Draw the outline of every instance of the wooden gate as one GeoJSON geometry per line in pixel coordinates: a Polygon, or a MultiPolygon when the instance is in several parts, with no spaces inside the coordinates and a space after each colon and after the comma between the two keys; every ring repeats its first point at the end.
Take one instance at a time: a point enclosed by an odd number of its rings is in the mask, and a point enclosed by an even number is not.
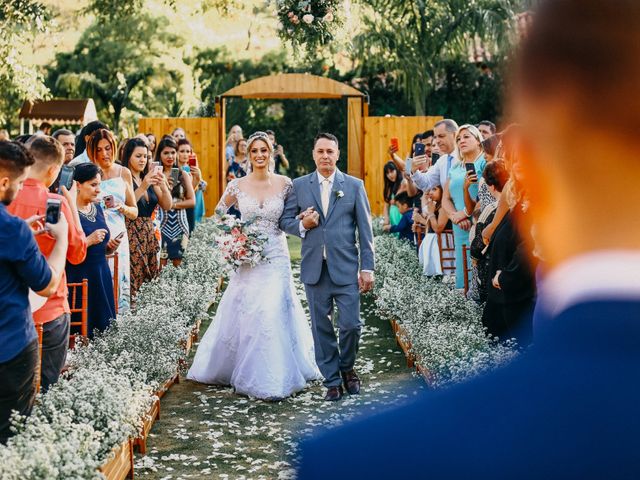
{"type": "Polygon", "coordinates": [[[382,215],[384,207],[383,192],[384,185],[383,172],[384,164],[390,160],[388,151],[390,144],[390,139],[394,137],[398,138],[400,150],[399,155],[404,158],[410,153],[412,137],[417,133],[421,133],[432,128],[443,117],[368,117],[363,117],[364,133],[364,179],[365,185],[371,205],[372,213],[376,215],[382,215]]]}
{"type": "Polygon", "coordinates": [[[201,168],[204,180],[209,184],[204,196],[207,215],[212,215],[222,193],[224,172],[220,160],[220,151],[223,150],[221,143],[221,118],[140,118],[139,123],[139,133],[152,133],[156,138],[158,143],[164,135],[171,134],[174,129],[179,127],[185,130],[186,136],[192,144],[201,168]]]}

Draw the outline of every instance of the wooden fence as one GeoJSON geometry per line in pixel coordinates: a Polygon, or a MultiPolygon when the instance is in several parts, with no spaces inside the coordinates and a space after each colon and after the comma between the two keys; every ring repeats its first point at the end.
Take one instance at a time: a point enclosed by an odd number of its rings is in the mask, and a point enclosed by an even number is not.
{"type": "Polygon", "coordinates": [[[384,186],[383,173],[384,164],[390,160],[388,150],[391,138],[395,137],[399,139],[399,155],[404,159],[410,152],[412,139],[414,135],[433,128],[436,122],[442,119],[442,117],[364,117],[364,179],[365,185],[371,205],[372,213],[376,215],[381,215],[384,209],[383,190],[384,186]]]}
{"type": "Polygon", "coordinates": [[[212,214],[221,195],[223,171],[221,167],[220,118],[141,118],[139,122],[139,133],[153,133],[158,143],[163,135],[170,134],[174,129],[179,127],[184,129],[187,137],[192,144],[202,171],[204,180],[208,183],[208,187],[204,195],[207,215],[212,214]]]}

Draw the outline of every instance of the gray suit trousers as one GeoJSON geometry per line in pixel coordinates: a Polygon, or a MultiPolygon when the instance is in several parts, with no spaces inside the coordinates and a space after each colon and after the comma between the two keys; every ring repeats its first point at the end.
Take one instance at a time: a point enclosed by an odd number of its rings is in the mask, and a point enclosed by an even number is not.
{"type": "Polygon", "coordinates": [[[342,381],[340,373],[353,369],[358,351],[362,325],[360,314],[360,295],[357,283],[344,286],[337,285],[332,281],[325,261],[323,261],[321,274],[319,282],[313,285],[305,284],[306,295],[309,303],[315,350],[316,362],[325,380],[324,384],[327,388],[341,385],[342,381]],[[337,307],[337,323],[339,334],[339,340],[336,336],[333,321],[335,307],[337,307]]]}

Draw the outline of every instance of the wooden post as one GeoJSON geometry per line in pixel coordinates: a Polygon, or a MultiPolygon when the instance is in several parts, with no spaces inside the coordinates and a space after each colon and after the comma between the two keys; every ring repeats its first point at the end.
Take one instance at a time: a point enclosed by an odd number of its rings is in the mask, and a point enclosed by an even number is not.
{"type": "Polygon", "coordinates": [[[364,145],[363,116],[363,102],[362,97],[350,97],[347,99],[348,105],[348,144],[347,151],[348,157],[347,170],[348,174],[363,179],[364,177],[364,156],[363,151],[364,145]]]}

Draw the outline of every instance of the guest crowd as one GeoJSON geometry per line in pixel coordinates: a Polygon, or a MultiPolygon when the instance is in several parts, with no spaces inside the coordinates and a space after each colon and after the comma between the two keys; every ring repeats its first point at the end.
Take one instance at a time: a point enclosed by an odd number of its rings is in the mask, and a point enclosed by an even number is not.
{"type": "Polygon", "coordinates": [[[57,381],[65,365],[70,338],[80,333],[90,338],[107,328],[116,314],[130,309],[142,284],[156,277],[161,267],[168,262],[179,265],[192,231],[205,214],[203,192],[206,188],[193,147],[181,128],[157,140],[151,133],[117,141],[115,135],[102,122],[94,121],[84,126],[77,135],[66,129],[59,129],[50,136],[52,126],[44,123],[35,135],[23,135],[11,141],[6,135],[0,143],[0,303],[3,307],[0,328],[0,443],[10,436],[9,422],[12,409],[26,415],[30,410],[39,384],[44,392],[57,381]],[[87,325],[82,324],[82,306],[87,308],[87,325]],[[81,287],[84,280],[89,284],[84,300],[81,287]],[[42,351],[40,355],[38,334],[41,338],[42,351]]]}
{"type": "Polygon", "coordinates": [[[519,180],[517,150],[519,135],[518,128],[514,125],[499,133],[492,122],[484,121],[477,125],[467,124],[460,126],[450,118],[437,122],[434,129],[414,135],[408,155],[404,159],[399,156],[398,139],[392,139],[389,151],[391,159],[384,167],[384,229],[415,246],[426,276],[454,279],[456,288],[483,306],[483,323],[489,334],[504,340],[515,339],[522,348],[531,342],[533,318],[536,296],[534,241],[527,223],[528,202],[525,187],[519,180]],[[526,226],[517,230],[515,225],[526,226]]]}

